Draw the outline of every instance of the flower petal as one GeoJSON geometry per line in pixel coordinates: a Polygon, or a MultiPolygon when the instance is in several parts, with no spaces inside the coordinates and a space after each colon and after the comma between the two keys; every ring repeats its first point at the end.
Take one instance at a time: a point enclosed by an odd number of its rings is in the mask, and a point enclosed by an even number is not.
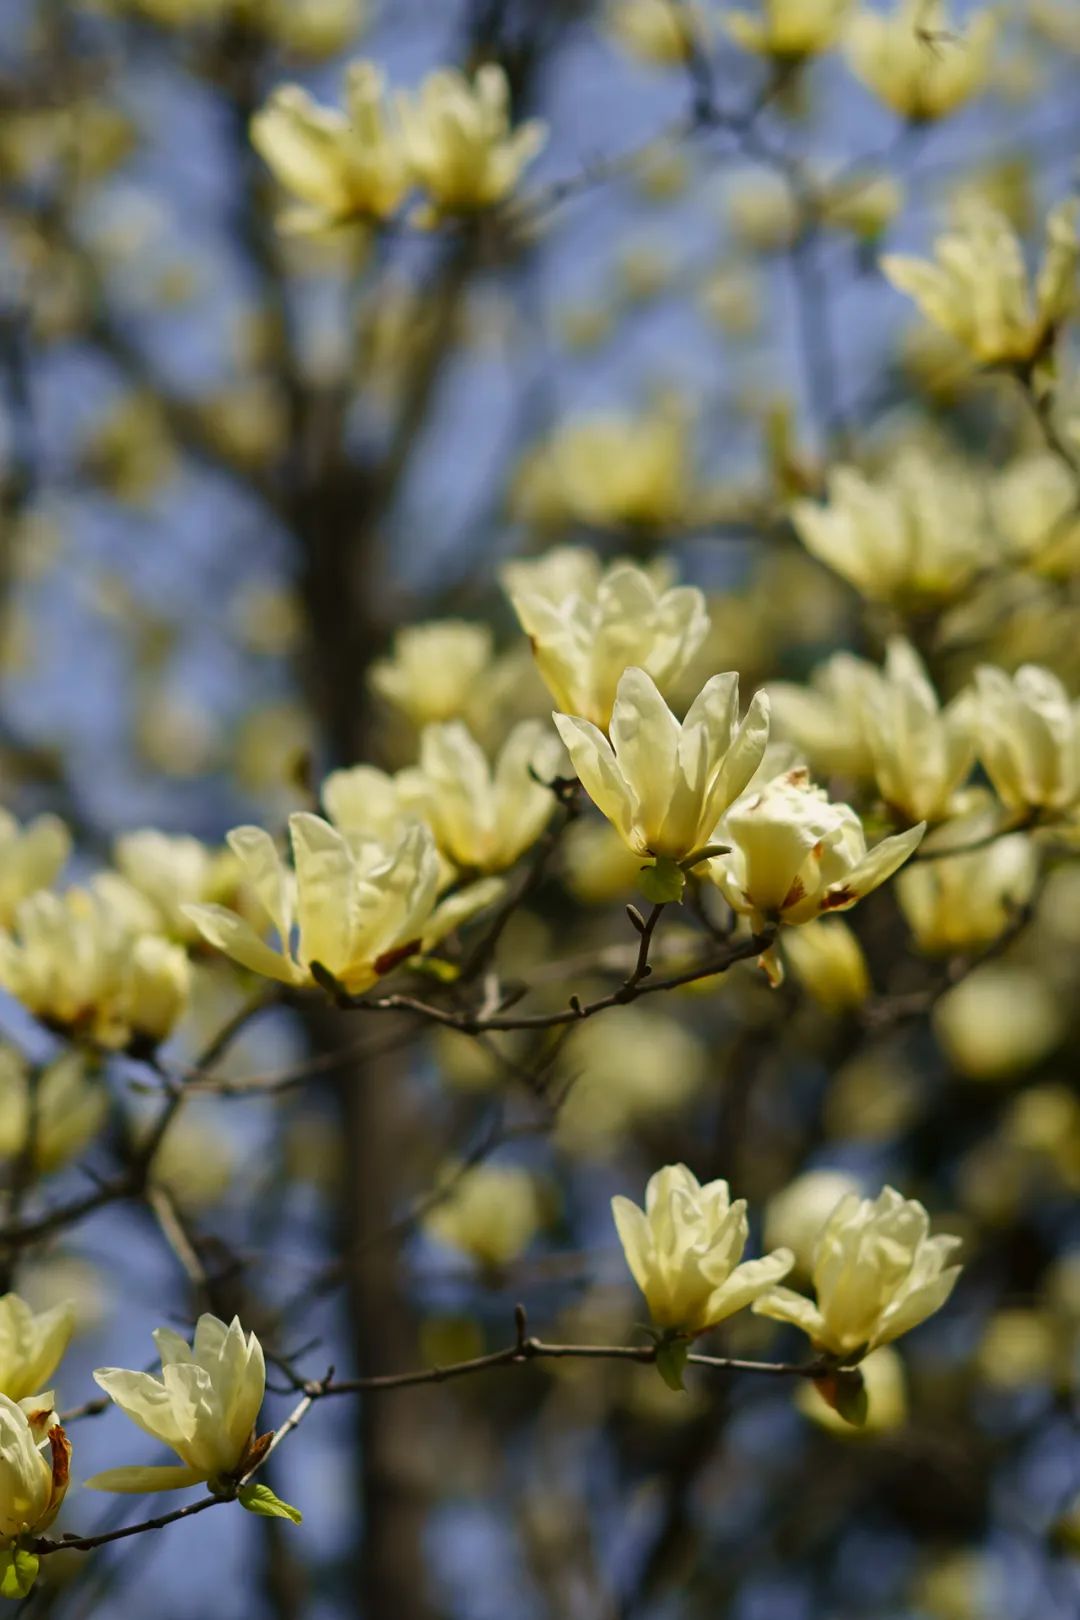
{"type": "Polygon", "coordinates": [[[185,1488],[202,1482],[207,1477],[195,1469],[181,1465],[146,1466],[131,1465],[107,1470],[93,1476],[85,1482],[87,1488],[121,1494],[140,1494],[185,1488]]]}

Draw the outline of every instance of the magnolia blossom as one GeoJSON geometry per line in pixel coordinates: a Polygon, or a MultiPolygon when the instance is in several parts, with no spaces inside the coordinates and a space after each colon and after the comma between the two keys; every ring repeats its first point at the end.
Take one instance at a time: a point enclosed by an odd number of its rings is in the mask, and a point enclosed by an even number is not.
{"type": "Polygon", "coordinates": [[[445,620],[408,626],[395,633],[391,657],[376,660],[370,668],[369,680],[373,690],[418,727],[427,723],[469,717],[477,704],[478,691],[489,687],[493,673],[493,638],[489,626],[457,620],[445,620]]]}
{"type": "Polygon", "coordinates": [[[759,1259],[740,1263],[749,1234],[745,1200],[731,1201],[727,1181],[718,1180],[702,1185],[684,1164],[661,1168],[647,1183],[644,1211],[624,1196],[612,1199],[612,1213],[629,1269],[645,1297],[655,1326],[689,1337],[704,1333],[749,1304],[789,1272],[794,1258],[785,1248],[759,1259]]]}
{"type": "Polygon", "coordinates": [[[852,1175],[839,1169],[820,1168],[803,1172],[769,1200],[765,1210],[764,1241],[769,1248],[783,1247],[792,1251],[794,1258],[793,1272],[800,1277],[810,1278],[815,1248],[821,1229],[844,1197],[859,1193],[859,1183],[852,1175]]]}
{"type": "Polygon", "coordinates": [[[305,812],[292,815],[289,824],[295,874],[287,868],[268,832],[246,825],[229,832],[228,842],[241,864],[254,897],[279,939],[278,949],[269,946],[247,919],[220,906],[192,906],[185,909],[205,939],[246,968],[288,985],[311,986],[313,963],[326,970],[350,993],[361,994],[402,962],[434,946],[500,892],[495,880],[475,884],[437,906],[440,866],[430,830],[418,822],[407,825],[392,845],[372,841],[354,844],[323,818],[305,812]]]}
{"type": "Polygon", "coordinates": [[[206,1313],[197,1322],[193,1346],[167,1327],[156,1330],[153,1336],[161,1358],[162,1376],[114,1368],[100,1368],[93,1374],[96,1383],[141,1430],[171,1448],[181,1458],[180,1466],[124,1466],[104,1471],[87,1481],[88,1487],[126,1494],[176,1489],[205,1481],[236,1480],[242,1477],[255,1437],[255,1426],[265,1393],[264,1354],[254,1333],[245,1334],[236,1317],[229,1325],[206,1313]]]}
{"type": "Polygon", "coordinates": [[[52,1391],[18,1401],[0,1393],[0,1546],[9,1547],[22,1535],[42,1535],[55,1520],[69,1485],[71,1447],[55,1411],[52,1391]]]}
{"type": "Polygon", "coordinates": [[[1070,701],[1059,679],[1047,669],[1028,664],[1011,676],[995,666],[985,665],[976,670],[974,721],[978,756],[1003,804],[1012,811],[1061,811],[1071,809],[1080,797],[1080,705],[1070,701]]]}
{"type": "Polygon", "coordinates": [[[782,946],[784,959],[792,968],[797,981],[827,1012],[838,1013],[860,1006],[867,998],[872,988],[868,966],[858,939],[841,917],[816,919],[785,933],[782,946]]]}
{"type": "Polygon", "coordinates": [[[1038,872],[1037,854],[1032,841],[1021,833],[997,839],[984,849],[910,864],[897,878],[897,899],[919,949],[929,954],[946,954],[982,948],[999,939],[1020,909],[1031,900],[1038,872]]]}
{"type": "Polygon", "coordinates": [[[943,708],[914,648],[897,637],[888,644],[883,678],[863,690],[863,725],[880,794],[891,811],[906,821],[938,821],[949,815],[956,792],[968,776],[975,753],[969,700],[964,696],[943,708]]]}
{"type": "Polygon", "coordinates": [[[725,25],[735,41],[746,49],[782,60],[794,61],[826,51],[838,41],[851,6],[851,0],[761,0],[760,14],[739,10],[725,14],[725,25]]]}
{"type": "Polygon", "coordinates": [[[1047,248],[1032,294],[1020,242],[1005,216],[982,204],[969,210],[963,228],[936,238],[934,261],[889,254],[881,259],[882,272],[901,291],[911,296],[928,320],[945,331],[983,365],[1027,365],[1045,351],[1075,304],[1077,263],[1080,249],[1077,239],[1078,204],[1073,200],[1061,204],[1047,216],[1047,248]]]}
{"type": "Polygon", "coordinates": [[[574,1026],[562,1051],[562,1069],[575,1080],[561,1098],[553,1137],[560,1150],[583,1156],[589,1163],[613,1158],[624,1144],[627,1131],[678,1117],[713,1071],[705,1046],[681,1016],[657,1010],[658,998],[622,1007],[617,1020],[587,1019],[574,1026]]]}
{"type": "Polygon", "coordinates": [[[324,779],[320,792],[321,801],[332,824],[356,845],[374,841],[391,844],[406,820],[422,820],[420,773],[413,767],[392,774],[367,764],[335,770],[324,779]]]}
{"type": "Polygon", "coordinates": [[[865,732],[866,693],[882,681],[876,666],[847,652],[838,652],[813,670],[806,686],[780,681],[769,686],[773,736],[793,743],[814,769],[824,775],[842,775],[860,779],[873,777],[873,758],[865,732]]]}
{"type": "Polygon", "coordinates": [[[511,865],[538,837],[551,813],[554,801],[546,782],[556,777],[563,754],[557,738],[540,721],[523,721],[512,730],[492,768],[466,727],[459,722],[425,728],[421,738],[420,771],[413,780],[415,799],[444,854],[461,868],[495,873],[511,865]]]}
{"type": "Polygon", "coordinates": [[[413,178],[423,186],[431,200],[433,216],[477,212],[502,202],[516,186],[521,173],[546,142],[547,128],[540,120],[530,120],[510,130],[510,91],[506,74],[500,65],[489,62],[478,69],[472,81],[456,70],[440,69],[428,75],[414,96],[399,96],[398,109],[405,151],[413,178]]]}
{"type": "Polygon", "coordinates": [[[346,73],[345,111],[320,106],[298,85],[280,86],[251,121],[251,141],[282,185],[299,199],[299,204],[279,219],[280,228],[294,232],[318,231],[358,219],[385,219],[396,211],[409,187],[411,178],[400,135],[388,115],[383,75],[372,63],[356,62],[346,73]]]}
{"type": "Polygon", "coordinates": [[[54,815],[42,815],[22,827],[7,810],[0,809],[0,926],[8,927],[12,924],[18,904],[28,896],[51,885],[67,861],[71,848],[71,836],[65,824],[54,815]]]}
{"type": "Polygon", "coordinates": [[[863,8],[851,21],[847,34],[848,58],[853,72],[887,104],[906,119],[922,123],[947,116],[988,84],[998,20],[990,9],[971,15],[962,27],[953,24],[942,0],[902,0],[889,15],[863,8]]]}
{"type": "Polygon", "coordinates": [[[947,1301],[961,1269],[945,1262],[961,1242],[957,1237],[929,1235],[929,1218],[923,1205],[886,1186],[876,1200],[862,1199],[852,1192],[839,1202],[821,1230],[815,1247],[812,1274],[817,1303],[783,1287],[765,1294],[754,1304],[754,1312],[796,1325],[807,1333],[818,1351],[848,1360],[856,1359],[917,1326],[947,1301]]]}
{"type": "MultiPolygon", "coordinates": [[[[831,802],[823,790],[814,786],[804,768],[796,768],[744,796],[728,813],[716,832],[731,848],[708,862],[707,871],[735,912],[749,917],[756,932],[775,924],[800,925],[824,913],[849,909],[893,874],[918,845],[926,828],[924,823],[885,839],[868,852],[861,820],[849,805],[831,802]]],[[[780,971],[772,954],[762,964],[774,972],[780,971]]]]}
{"type": "Polygon", "coordinates": [[[36,1314],[19,1295],[8,1293],[0,1297],[0,1391],[11,1401],[21,1401],[47,1383],[59,1364],[74,1332],[75,1320],[73,1307],[67,1303],[36,1314]]]}
{"type": "MultiPolygon", "coordinates": [[[[29,1151],[35,1171],[47,1175],[80,1154],[101,1128],[109,1109],[108,1091],[95,1074],[89,1073],[85,1053],[72,1049],[34,1075],[32,1083],[29,1063],[14,1047],[2,1046],[0,1050],[0,1160],[14,1161],[29,1151]]],[[[40,1386],[48,1375],[29,1381],[40,1386]]],[[[0,1376],[0,1390],[5,1387],[0,1376]]]]}
{"type": "Polygon", "coordinates": [[[186,904],[223,901],[234,896],[239,880],[239,867],[230,850],[211,849],[196,838],[184,835],[169,835],[153,829],[141,829],[117,837],[112,854],[118,871],[97,874],[92,887],[119,911],[129,914],[134,928],[144,931],[161,931],[187,944],[199,937],[183,909],[186,904]]]}
{"type": "Polygon", "coordinates": [[[685,519],[692,508],[694,478],[688,412],[678,399],[666,399],[649,409],[635,414],[607,412],[569,421],[525,457],[516,480],[514,504],[515,514],[539,529],[556,529],[570,521],[598,528],[652,532],[685,519]]]}
{"type": "Polygon", "coordinates": [[[966,468],[912,447],[902,452],[883,475],[872,480],[852,467],[840,467],[829,473],[826,505],[801,498],[792,504],[791,517],[800,539],[812,554],[848,581],[868,600],[905,603],[946,599],[956,594],[987,561],[987,541],[981,492],[966,468]]]}
{"type": "Polygon", "coordinates": [[[768,698],[757,692],[744,719],[739,723],[738,675],[721,673],[706,683],[680,726],[651,679],[642,669],[629,668],[619,682],[610,727],[611,741],[591,722],[573,715],[555,713],[555,721],[586,792],[635,854],[682,860],[708,845],[721,815],[746,787],[761,763],[768,739],[768,698]]]}
{"type": "Polygon", "coordinates": [[[307,0],[299,7],[291,0],[272,0],[266,20],[266,25],[276,41],[285,49],[318,60],[334,57],[354,40],[368,13],[367,0],[307,0]]]}
{"type": "Polygon", "coordinates": [[[559,708],[607,729],[619,682],[628,666],[637,666],[663,691],[681,676],[709,633],[709,619],[704,597],[695,587],[662,587],[648,571],[627,563],[616,563],[604,572],[585,563],[592,553],[567,551],[554,554],[563,559],[561,587],[548,558],[540,564],[514,564],[503,575],[517,616],[531,643],[539,672],[559,708]]]}
{"type": "Polygon", "coordinates": [[[609,0],[604,13],[607,27],[613,37],[629,52],[642,61],[660,66],[678,65],[686,60],[692,48],[693,33],[682,7],[670,4],[670,0],[609,0]]]}
{"type": "Polygon", "coordinates": [[[47,891],[30,896],[17,907],[13,934],[0,934],[0,983],[37,1018],[108,1047],[121,1048],[135,1042],[159,1042],[167,1037],[186,1008],[190,987],[190,966],[182,948],[153,933],[135,933],[126,917],[100,895],[76,887],[59,896],[47,891]]]}
{"type": "Polygon", "coordinates": [[[470,1256],[481,1265],[496,1267],[505,1265],[523,1252],[543,1224],[543,1204],[536,1181],[527,1170],[513,1165],[479,1165],[462,1174],[451,1171],[450,1189],[425,1218],[424,1227],[438,1240],[470,1256]]]}
{"type": "Polygon", "coordinates": [[[906,193],[900,182],[886,171],[864,171],[847,177],[842,173],[835,183],[828,182],[818,205],[822,222],[836,229],[848,231],[862,242],[871,243],[879,238],[903,209],[906,193]]]}
{"type": "Polygon", "coordinates": [[[1074,476],[1061,458],[1047,451],[1019,455],[991,484],[991,503],[995,520],[1003,536],[1010,557],[1051,578],[1070,579],[1080,566],[1080,514],[1077,510],[1074,476]]]}

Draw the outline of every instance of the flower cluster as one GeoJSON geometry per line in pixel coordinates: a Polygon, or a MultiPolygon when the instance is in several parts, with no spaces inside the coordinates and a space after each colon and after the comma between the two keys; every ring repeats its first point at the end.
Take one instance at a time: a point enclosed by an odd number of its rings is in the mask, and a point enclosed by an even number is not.
{"type": "Polygon", "coordinates": [[[745,1200],[732,1201],[726,1181],[701,1184],[684,1164],[659,1170],[648,1182],[644,1211],[623,1196],[611,1201],[615,1224],[631,1274],[644,1295],[654,1324],[666,1338],[693,1339],[745,1308],[804,1329],[817,1352],[849,1364],[919,1325],[948,1299],[961,1268],[944,1264],[959,1243],[958,1238],[930,1235],[926,1209],[887,1186],[873,1202],[846,1191],[828,1212],[813,1243],[811,1273],[817,1303],[777,1285],[796,1265],[793,1250],[781,1246],[759,1260],[742,1260],[749,1230],[745,1200]]]}
{"type": "Polygon", "coordinates": [[[881,269],[896,288],[912,297],[927,319],[954,338],[978,363],[988,366],[1028,366],[1046,353],[1075,304],[1077,266],[1080,250],[1077,234],[1078,205],[1073,200],[1060,205],[1048,216],[1046,253],[1032,293],[1020,244],[1006,218],[985,207],[973,212],[960,230],[937,239],[933,262],[902,255],[885,255],[881,269]]]}
{"type": "MultiPolygon", "coordinates": [[[[181,1460],[179,1465],[125,1466],[107,1470],[86,1481],[92,1488],[121,1493],[168,1491],[206,1482],[219,1494],[237,1496],[246,1506],[243,1484],[265,1456],[271,1435],[256,1439],[256,1423],[266,1390],[263,1351],[255,1334],[245,1334],[236,1318],[228,1326],[210,1314],[199,1318],[192,1346],[167,1327],[154,1334],[163,1366],[160,1380],[144,1372],[102,1367],[93,1376],[106,1394],[142,1431],[171,1448],[181,1460]]],[[[35,1315],[21,1298],[10,1293],[0,1299],[0,1583],[5,1596],[23,1595],[38,1572],[31,1545],[54,1523],[68,1489],[72,1448],[56,1414],[53,1392],[35,1394],[56,1371],[74,1330],[74,1315],[69,1305],[35,1315]]],[[[287,1516],[299,1516],[274,1500],[287,1516]]]]}
{"type": "Polygon", "coordinates": [[[389,220],[417,187],[426,199],[420,220],[429,224],[449,215],[471,215],[504,202],[545,140],[545,127],[534,119],[511,129],[508,80],[496,63],[480,67],[471,81],[456,70],[438,69],[427,77],[415,95],[401,94],[390,100],[382,73],[370,62],[359,61],[347,70],[344,110],[320,106],[299,85],[280,86],[252,120],[252,142],[283,187],[299,201],[280,220],[281,229],[294,232],[320,231],[351,223],[389,220]]]}

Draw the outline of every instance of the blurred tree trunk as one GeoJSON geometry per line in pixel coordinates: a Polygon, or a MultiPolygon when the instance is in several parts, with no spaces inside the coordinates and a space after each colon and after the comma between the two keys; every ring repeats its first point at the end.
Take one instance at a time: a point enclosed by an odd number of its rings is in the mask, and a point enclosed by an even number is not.
{"type": "MultiPolygon", "coordinates": [[[[382,634],[377,528],[400,483],[439,377],[470,266],[470,254],[460,247],[446,256],[431,294],[439,309],[430,340],[409,381],[394,441],[376,473],[312,456],[314,480],[297,502],[294,520],[304,548],[304,590],[308,619],[305,674],[319,733],[332,763],[344,766],[373,757],[371,718],[364,677],[382,634]]],[[[361,1375],[408,1366],[417,1360],[415,1326],[402,1283],[399,1244],[384,1235],[402,1188],[401,1163],[408,1155],[407,1097],[397,1081],[398,1060],[389,1055],[351,1064],[337,1085],[345,1164],[340,1231],[354,1362],[361,1375]]],[[[422,1406],[405,1393],[357,1403],[355,1422],[361,1524],[356,1611],[370,1617],[394,1616],[394,1620],[426,1620],[430,1614],[422,1542],[428,1504],[416,1460],[424,1455],[422,1406]]],[[[311,1015],[309,1030],[317,1047],[338,1051],[357,1034],[347,1015],[323,1007],[311,1015]]]]}
{"type": "MultiPolygon", "coordinates": [[[[481,233],[463,231],[445,244],[425,283],[429,320],[427,341],[411,363],[389,443],[377,467],[352,465],[342,451],[341,412],[334,400],[318,402],[318,409],[292,395],[299,480],[291,518],[301,542],[308,631],[305,658],[308,690],[321,737],[334,766],[373,758],[372,728],[364,675],[385,634],[380,529],[402,486],[434,400],[466,293],[485,252],[481,233]]],[[[388,1056],[352,1065],[337,1082],[345,1165],[341,1236],[355,1364],[360,1374],[404,1368],[416,1360],[415,1324],[403,1288],[399,1244],[384,1235],[402,1188],[401,1166],[409,1144],[408,1098],[397,1080],[398,1059],[388,1056]]],[[[424,1407],[404,1391],[357,1404],[358,1490],[363,1517],[356,1610],[373,1620],[427,1620],[432,1611],[422,1544],[429,1503],[417,1460],[424,1455],[424,1407]]],[[[527,0],[517,9],[502,0],[482,0],[469,14],[461,56],[468,64],[487,57],[505,62],[520,115],[537,68],[577,9],[576,0],[527,0]]],[[[311,1032],[316,1045],[338,1051],[356,1032],[342,1026],[344,1015],[324,1009],[313,1015],[311,1032]]]]}

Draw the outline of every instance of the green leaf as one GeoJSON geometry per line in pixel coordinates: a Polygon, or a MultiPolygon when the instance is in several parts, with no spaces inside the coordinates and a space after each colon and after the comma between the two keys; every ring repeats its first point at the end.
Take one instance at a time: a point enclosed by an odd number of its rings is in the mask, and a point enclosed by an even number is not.
{"type": "Polygon", "coordinates": [[[0,1596],[15,1600],[25,1598],[34,1586],[39,1570],[39,1557],[23,1548],[14,1547],[0,1551],[0,1596]]]}
{"type": "Polygon", "coordinates": [[[302,1523],[302,1514],[299,1509],[279,1499],[267,1485],[255,1482],[242,1486],[238,1493],[238,1499],[243,1507],[248,1511],[261,1516],[286,1519],[295,1524],[302,1523]]]}
{"type": "Polygon", "coordinates": [[[826,1402],[844,1421],[857,1428],[864,1428],[868,1414],[868,1396],[862,1372],[858,1368],[827,1373],[814,1379],[815,1386],[826,1402]]]}
{"type": "Polygon", "coordinates": [[[656,1365],[661,1377],[667,1386],[676,1391],[685,1391],[683,1376],[689,1352],[689,1344],[684,1340],[661,1340],[656,1347],[656,1365]]]}
{"type": "Polygon", "coordinates": [[[641,867],[638,879],[638,888],[643,895],[654,904],[681,902],[686,882],[685,874],[676,862],[668,857],[660,857],[653,865],[641,867]]]}

